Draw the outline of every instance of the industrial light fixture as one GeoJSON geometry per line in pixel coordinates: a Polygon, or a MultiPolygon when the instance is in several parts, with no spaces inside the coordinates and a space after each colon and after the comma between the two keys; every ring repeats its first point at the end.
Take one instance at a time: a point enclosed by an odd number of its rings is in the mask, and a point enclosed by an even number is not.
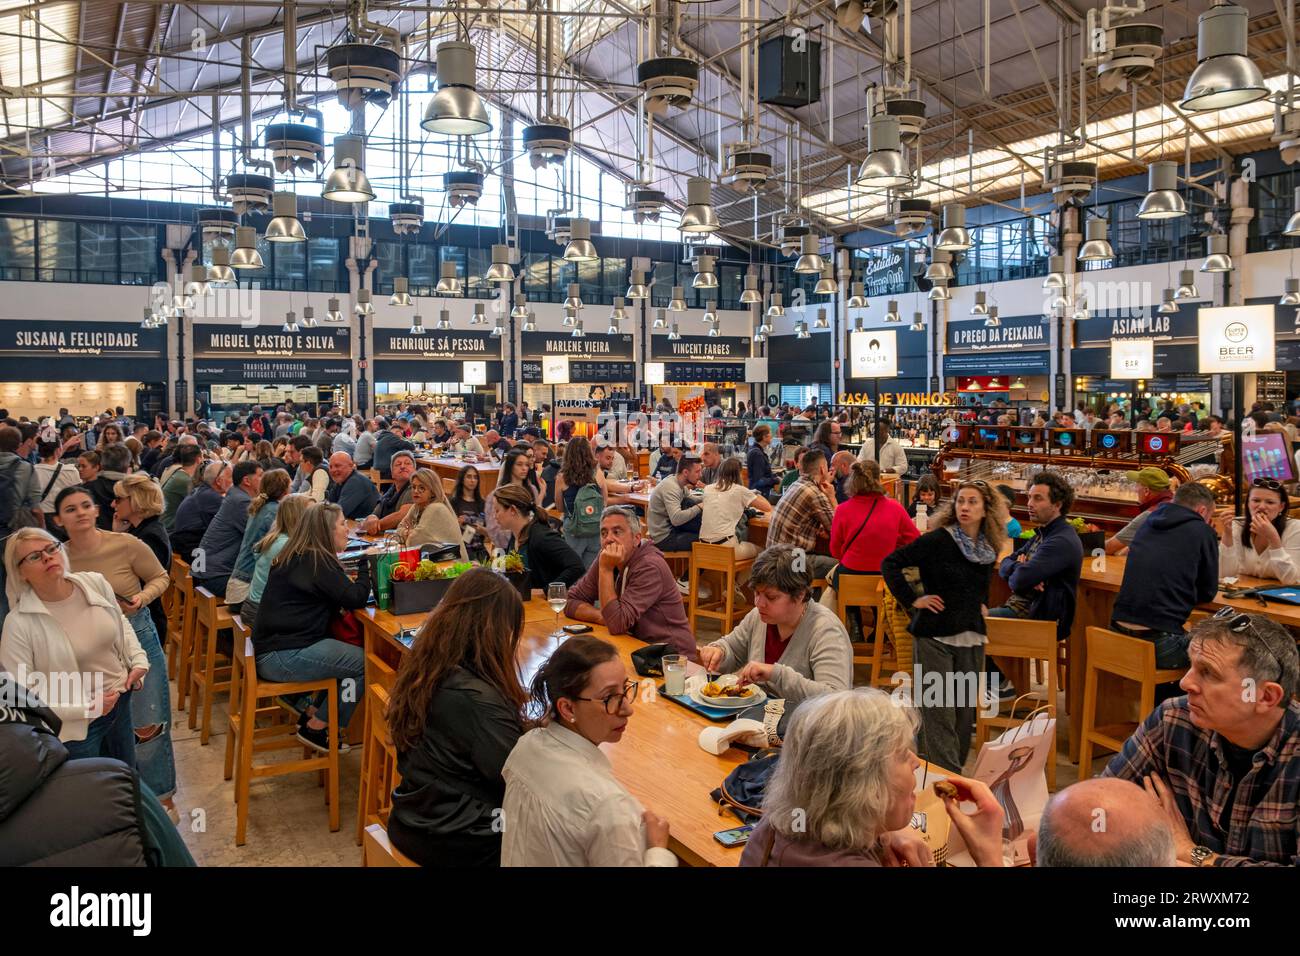
{"type": "Polygon", "coordinates": [[[863,282],[853,282],[851,285],[851,294],[846,303],[847,308],[854,308],[859,309],[868,307],[869,304],[865,294],[865,286],[863,282]]]}
{"type": "Polygon", "coordinates": [[[1064,289],[1066,285],[1064,274],[1064,257],[1059,255],[1051,255],[1049,259],[1049,272],[1042,284],[1042,289],[1064,289]]]}
{"type": "Polygon", "coordinates": [[[178,312],[188,311],[194,309],[194,298],[183,288],[178,285],[177,293],[173,297],[172,304],[173,308],[178,312]]]}
{"type": "Polygon", "coordinates": [[[1142,201],[1136,214],[1137,218],[1155,220],[1175,218],[1187,215],[1187,209],[1183,196],[1177,189],[1177,164],[1171,161],[1157,161],[1149,166],[1148,192],[1142,201]]]}
{"type": "Polygon", "coordinates": [[[996,305],[989,305],[988,312],[984,322],[984,327],[1000,327],[999,307],[996,305]]]}
{"type": "Polygon", "coordinates": [[[285,318],[285,322],[281,330],[288,333],[295,333],[299,331],[296,313],[292,311],[288,311],[285,318]]]}
{"type": "Polygon", "coordinates": [[[1028,386],[1023,381],[1021,376],[1017,375],[1015,381],[1009,384],[1008,389],[1021,390],[1027,389],[1028,386]]]}
{"type": "Polygon", "coordinates": [[[817,312],[817,317],[813,328],[822,329],[829,329],[830,327],[827,316],[826,308],[819,308],[817,312]]]}
{"type": "Polygon", "coordinates": [[[716,320],[711,323],[707,333],[708,336],[712,337],[716,337],[720,335],[720,323],[716,320]]]}
{"type": "Polygon", "coordinates": [[[987,316],[989,312],[987,304],[987,297],[985,291],[977,291],[975,294],[975,300],[970,310],[970,316],[987,316]]]}
{"type": "Polygon", "coordinates": [[[1300,237],[1300,187],[1297,187],[1294,196],[1294,211],[1285,226],[1282,235],[1290,237],[1300,237]]]}
{"type": "Polygon", "coordinates": [[[495,317],[492,329],[489,336],[499,338],[505,335],[505,329],[503,323],[503,317],[499,314],[495,317]]]}
{"type": "Polygon", "coordinates": [[[927,299],[931,301],[946,301],[951,299],[951,295],[947,286],[946,282],[942,282],[936,281],[932,286],[927,295],[927,299]]]}
{"type": "Polygon", "coordinates": [[[591,239],[590,219],[578,217],[570,219],[570,236],[563,253],[563,257],[566,261],[575,262],[585,262],[598,260],[599,255],[591,239]]]}
{"type": "Polygon", "coordinates": [[[486,314],[486,307],[484,303],[479,302],[474,304],[471,318],[469,325],[488,325],[486,314]]]}
{"type": "Polygon", "coordinates": [[[442,309],[440,312],[436,327],[436,328],[441,331],[451,330],[450,316],[448,310],[442,309]]]}
{"type": "Polygon", "coordinates": [[[140,327],[144,329],[152,329],[157,327],[154,313],[151,307],[147,306],[143,308],[143,318],[140,327]]]}
{"type": "Polygon", "coordinates": [[[906,185],[911,181],[906,161],[902,153],[901,132],[898,117],[882,114],[871,118],[868,125],[868,155],[862,164],[856,181],[858,186],[869,189],[891,188],[906,185]]]}
{"type": "Polygon", "coordinates": [[[536,331],[536,320],[535,313],[530,310],[521,327],[521,331],[526,332],[532,332],[536,331]]]}
{"type": "Polygon", "coordinates": [[[237,281],[230,264],[230,251],[225,245],[214,245],[212,249],[212,260],[207,269],[207,276],[209,284],[226,284],[237,281]]]}
{"type": "Polygon", "coordinates": [[[622,297],[613,297],[613,306],[611,314],[611,320],[615,321],[619,321],[627,318],[626,307],[626,300],[622,297]]]}
{"type": "Polygon", "coordinates": [[[710,255],[699,255],[696,260],[696,272],[692,281],[692,288],[718,288],[718,282],[715,270],[715,257],[710,255]]]}
{"type": "Polygon", "coordinates": [[[1279,304],[1285,306],[1300,306],[1300,279],[1294,278],[1287,278],[1284,282],[1284,292],[1279,300],[1279,304]]]}
{"type": "Polygon", "coordinates": [[[509,257],[509,247],[501,244],[494,244],[491,248],[491,265],[484,275],[484,281],[491,282],[514,282],[515,274],[510,264],[509,257]]]}
{"type": "Polygon", "coordinates": [[[810,233],[802,235],[800,242],[800,254],[794,267],[794,272],[802,274],[818,274],[822,272],[825,265],[824,260],[818,250],[819,242],[818,237],[810,233]]]}
{"type": "Polygon", "coordinates": [[[886,313],[883,320],[887,323],[900,323],[902,320],[899,310],[897,300],[888,300],[886,313]]]}
{"type": "Polygon", "coordinates": [[[585,308],[580,295],[580,284],[571,282],[568,286],[567,296],[564,302],[565,309],[571,309],[575,311],[585,308]]]}
{"type": "Polygon", "coordinates": [[[1201,14],[1198,20],[1198,39],[1197,66],[1187,83],[1181,105],[1183,109],[1191,111],[1216,110],[1250,103],[1269,95],[1259,68],[1247,57],[1247,10],[1241,6],[1216,0],[1215,5],[1201,14]]]}
{"type": "Polygon", "coordinates": [[[924,331],[925,326],[922,312],[914,312],[912,323],[908,330],[915,332],[924,331]]]}
{"type": "Polygon", "coordinates": [[[1085,243],[1081,246],[1078,258],[1082,261],[1108,261],[1114,259],[1114,251],[1108,239],[1108,221],[1100,217],[1092,217],[1085,224],[1085,243]]]}
{"type": "Polygon", "coordinates": [[[645,276],[643,270],[632,270],[628,289],[625,296],[626,300],[638,300],[645,299],[649,297],[647,288],[645,284],[645,276]]]}
{"type": "Polygon", "coordinates": [[[230,264],[232,268],[242,270],[262,269],[265,265],[262,258],[256,247],[256,232],[253,227],[241,226],[236,228],[236,246],[230,257],[230,264]]]}
{"type": "Polygon", "coordinates": [[[689,177],[686,184],[686,205],[680,220],[679,231],[690,234],[708,234],[718,230],[720,225],[716,212],[711,202],[711,185],[708,179],[701,177],[689,177]]]}
{"type": "Polygon", "coordinates": [[[762,296],[758,289],[758,276],[752,272],[748,272],[744,277],[744,287],[739,300],[741,304],[761,304],[762,300],[762,296]]]}
{"type": "Polygon", "coordinates": [[[673,286],[668,311],[683,312],[687,310],[687,306],[684,299],[684,287],[680,286],[673,286]]]}
{"type": "Polygon", "coordinates": [[[1174,314],[1179,311],[1179,307],[1176,302],[1174,290],[1168,288],[1163,290],[1161,303],[1156,310],[1160,314],[1174,314]]]}
{"type": "Polygon", "coordinates": [[[757,337],[761,336],[765,338],[773,330],[771,325],[764,316],[762,319],[761,317],[757,328],[756,339],[762,341],[757,337]]]}
{"type": "Polygon", "coordinates": [[[412,323],[408,333],[415,335],[421,335],[425,333],[425,329],[423,325],[422,315],[416,314],[412,318],[412,323]]]}
{"type": "Polygon", "coordinates": [[[1082,321],[1086,321],[1089,317],[1089,311],[1087,307],[1087,303],[1085,299],[1081,298],[1076,302],[1072,318],[1075,322],[1082,321]]]}
{"type": "Polygon", "coordinates": [[[969,250],[973,244],[970,234],[966,227],[966,207],[958,203],[948,203],[943,206],[943,229],[936,238],[935,248],[949,253],[969,250]]]}
{"type": "Polygon", "coordinates": [[[393,281],[393,286],[394,290],[389,300],[389,304],[395,306],[412,306],[413,302],[409,292],[409,279],[406,277],[395,277],[393,281]]]}
{"type": "Polygon", "coordinates": [[[671,326],[671,327],[667,337],[670,341],[680,340],[680,335],[677,324],[675,321],[671,326]]]}
{"type": "Polygon", "coordinates": [[[323,198],[342,203],[358,204],[368,202],[376,197],[364,171],[364,140],[361,136],[343,135],[335,138],[334,169],[326,181],[322,194],[323,198]]]}
{"type": "Polygon", "coordinates": [[[766,341],[767,333],[762,330],[764,329],[760,326],[758,330],[753,335],[751,340],[755,343],[761,343],[766,341]]]}
{"type": "Polygon", "coordinates": [[[435,287],[435,293],[445,295],[459,295],[462,291],[462,286],[457,274],[457,267],[454,261],[449,260],[441,263],[439,280],[435,287]]]}
{"type": "Polygon", "coordinates": [[[1196,299],[1200,297],[1199,293],[1196,287],[1193,270],[1188,269],[1179,271],[1179,285],[1175,294],[1175,299],[1196,299]]]}
{"type": "Polygon", "coordinates": [[[360,288],[357,292],[356,304],[354,308],[355,313],[362,316],[369,315],[373,315],[375,311],[372,301],[371,290],[364,288],[360,288]]]}
{"type": "Polygon", "coordinates": [[[583,326],[583,321],[579,319],[575,321],[570,334],[572,338],[580,338],[585,337],[585,332],[583,326]]]}
{"type": "Polygon", "coordinates": [[[717,317],[714,305],[711,303],[706,305],[702,318],[702,321],[708,323],[717,321],[717,317]]]}
{"type": "Polygon", "coordinates": [[[783,317],[785,313],[782,294],[778,292],[771,292],[770,304],[766,314],[768,318],[776,318],[783,317]]]}
{"type": "Polygon", "coordinates": [[[814,294],[821,295],[834,295],[839,291],[833,275],[833,270],[831,264],[827,261],[824,265],[820,276],[814,288],[814,294]]]}
{"type": "Polygon", "coordinates": [[[309,305],[303,307],[302,314],[303,319],[302,324],[304,328],[314,328],[318,326],[318,322],[315,317],[313,307],[309,305]]]}
{"type": "Polygon", "coordinates": [[[477,135],[491,131],[492,127],[486,108],[476,89],[476,67],[474,49],[468,42],[451,41],[438,44],[436,51],[436,66],[440,88],[427,106],[420,126],[427,131],[447,135],[477,135]]]}
{"type": "Polygon", "coordinates": [[[288,243],[305,242],[307,238],[302,225],[297,215],[297,195],[291,192],[278,192],[273,195],[272,202],[273,217],[267,225],[265,235],[266,241],[288,243]]]}
{"type": "Polygon", "coordinates": [[[860,314],[855,317],[853,331],[860,332],[864,331],[863,318],[860,314]]]}
{"type": "Polygon", "coordinates": [[[935,249],[933,257],[924,274],[925,279],[933,281],[950,281],[955,277],[951,264],[951,254],[947,251],[935,249]]]}
{"type": "Polygon", "coordinates": [[[200,297],[209,294],[208,272],[205,266],[194,262],[190,269],[190,279],[185,288],[186,295],[200,297]]]}
{"type": "Polygon", "coordinates": [[[667,328],[666,310],[658,307],[655,311],[655,317],[652,324],[652,329],[662,329],[667,328]]]}
{"type": "Polygon", "coordinates": [[[571,328],[576,324],[577,318],[577,310],[566,303],[564,307],[565,314],[561,324],[567,328],[571,328]]]}
{"type": "Polygon", "coordinates": [[[509,315],[513,318],[521,319],[526,318],[529,313],[526,307],[527,299],[525,293],[517,293],[514,298],[514,305],[509,315]]]}
{"type": "Polygon", "coordinates": [[[1204,273],[1218,273],[1231,271],[1233,267],[1232,259],[1228,253],[1228,237],[1221,233],[1213,233],[1207,236],[1207,255],[1199,270],[1204,273]]]}
{"type": "Polygon", "coordinates": [[[800,319],[796,324],[796,336],[800,339],[807,339],[811,337],[806,321],[800,319]]]}
{"type": "Polygon", "coordinates": [[[325,318],[325,322],[333,324],[339,324],[345,322],[340,306],[340,299],[331,297],[328,301],[328,306],[325,318]]]}

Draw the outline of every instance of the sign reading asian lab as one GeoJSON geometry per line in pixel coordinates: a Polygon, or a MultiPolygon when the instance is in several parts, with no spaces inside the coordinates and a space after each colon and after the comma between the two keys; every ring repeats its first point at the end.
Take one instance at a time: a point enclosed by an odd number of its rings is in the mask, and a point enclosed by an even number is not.
{"type": "Polygon", "coordinates": [[[874,330],[862,332],[851,332],[850,337],[850,378],[896,378],[898,371],[897,338],[894,330],[874,330]]]}
{"type": "Polygon", "coordinates": [[[1115,339],[1111,341],[1110,356],[1111,364],[1110,377],[1114,379],[1123,379],[1130,380],[1151,378],[1154,374],[1154,339],[1115,339]]]}
{"type": "Polygon", "coordinates": [[[1198,353],[1200,374],[1276,371],[1277,361],[1274,316],[1273,308],[1266,305],[1249,306],[1202,307],[1198,315],[1198,353]]]}

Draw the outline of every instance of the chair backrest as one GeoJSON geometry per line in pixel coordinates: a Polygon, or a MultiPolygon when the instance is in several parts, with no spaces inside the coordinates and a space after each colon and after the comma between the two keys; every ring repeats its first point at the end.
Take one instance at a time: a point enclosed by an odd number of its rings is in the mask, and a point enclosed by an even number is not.
{"type": "Polygon", "coordinates": [[[1125,635],[1101,627],[1088,627],[1086,633],[1088,656],[1088,666],[1138,682],[1153,682],[1155,671],[1155,643],[1125,635]]]}
{"type": "Polygon", "coordinates": [[[697,568],[712,570],[727,570],[736,563],[736,551],[731,545],[715,545],[697,541],[692,543],[692,558],[697,568]]]}
{"type": "Polygon", "coordinates": [[[879,574],[849,574],[841,573],[838,577],[836,592],[841,618],[843,618],[847,609],[851,607],[881,607],[883,603],[883,580],[879,574]]]}
{"type": "Polygon", "coordinates": [[[985,656],[997,656],[1009,658],[1056,661],[1058,645],[1056,621],[1020,619],[985,616],[985,623],[988,642],[985,648],[985,656]]]}
{"type": "Polygon", "coordinates": [[[372,684],[377,683],[390,693],[396,681],[396,670],[379,656],[370,652],[366,657],[366,673],[373,676],[372,684]]]}
{"type": "Polygon", "coordinates": [[[366,826],[364,834],[364,852],[366,865],[373,867],[417,867],[418,865],[392,846],[385,829],[378,823],[366,826]]]}
{"type": "Polygon", "coordinates": [[[367,705],[369,709],[371,733],[379,743],[386,747],[392,747],[392,738],[388,728],[386,715],[391,699],[389,689],[378,683],[371,682],[367,687],[367,705]]]}

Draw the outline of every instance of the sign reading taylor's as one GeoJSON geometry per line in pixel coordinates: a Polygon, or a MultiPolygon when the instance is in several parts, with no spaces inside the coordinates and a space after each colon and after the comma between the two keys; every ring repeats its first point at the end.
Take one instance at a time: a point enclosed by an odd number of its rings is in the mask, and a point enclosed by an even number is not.
{"type": "Polygon", "coordinates": [[[245,329],[238,326],[226,325],[196,324],[194,328],[195,356],[224,355],[266,356],[350,356],[350,341],[347,329],[322,328],[291,333],[272,328],[245,329]]]}

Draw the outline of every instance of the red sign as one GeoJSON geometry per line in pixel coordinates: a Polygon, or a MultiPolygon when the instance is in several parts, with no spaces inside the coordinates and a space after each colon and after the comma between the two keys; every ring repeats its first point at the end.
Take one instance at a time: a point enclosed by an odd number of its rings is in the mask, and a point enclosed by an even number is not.
{"type": "Polygon", "coordinates": [[[1003,375],[992,375],[988,376],[961,376],[957,378],[959,391],[964,393],[999,392],[1005,393],[1009,391],[1009,384],[1013,381],[1012,377],[1003,375]]]}

